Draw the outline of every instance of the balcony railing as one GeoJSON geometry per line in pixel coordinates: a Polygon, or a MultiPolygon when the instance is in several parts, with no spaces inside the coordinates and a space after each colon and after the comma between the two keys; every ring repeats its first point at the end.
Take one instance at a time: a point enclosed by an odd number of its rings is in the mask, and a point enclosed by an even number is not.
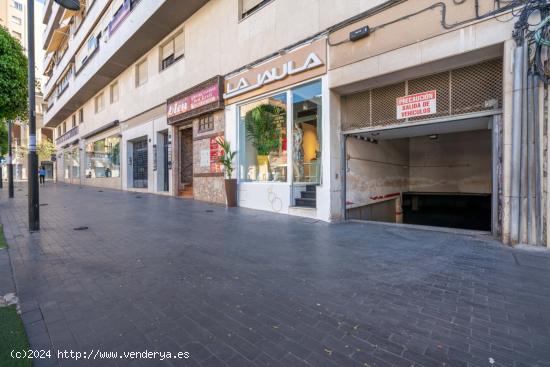
{"type": "Polygon", "coordinates": [[[76,126],[62,135],[57,138],[56,141],[56,145],[59,145],[78,135],[79,130],[79,126],[76,126]]]}

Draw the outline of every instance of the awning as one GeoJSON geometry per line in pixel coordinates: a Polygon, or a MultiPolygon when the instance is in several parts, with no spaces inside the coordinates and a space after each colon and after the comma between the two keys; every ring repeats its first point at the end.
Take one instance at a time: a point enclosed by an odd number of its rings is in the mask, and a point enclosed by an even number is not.
{"type": "Polygon", "coordinates": [[[61,19],[61,21],[71,18],[71,17],[80,12],[82,12],[86,4],[86,0],[80,0],[80,3],[81,9],[77,11],[72,10],[68,9],[65,9],[61,19]]]}
{"type": "Polygon", "coordinates": [[[68,26],[63,26],[55,30],[54,31],[52,37],[48,46],[46,49],[46,52],[52,52],[58,50],[60,46],[68,35],[69,33],[69,26],[67,25],[68,26]]]}

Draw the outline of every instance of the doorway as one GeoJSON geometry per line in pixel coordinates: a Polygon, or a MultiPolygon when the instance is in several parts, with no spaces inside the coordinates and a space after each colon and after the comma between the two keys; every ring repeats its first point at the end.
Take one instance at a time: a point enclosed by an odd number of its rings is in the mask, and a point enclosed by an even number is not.
{"type": "Polygon", "coordinates": [[[181,129],[180,132],[180,164],[179,168],[180,190],[180,196],[188,198],[193,198],[193,130],[192,126],[181,129]]]}
{"type": "Polygon", "coordinates": [[[132,142],[132,160],[133,182],[133,188],[148,188],[148,141],[146,136],[138,139],[132,142]]]}
{"type": "Polygon", "coordinates": [[[348,136],[346,142],[346,218],[352,219],[486,231],[494,231],[496,203],[494,199],[496,174],[494,168],[495,140],[491,116],[469,119],[421,124],[394,128],[364,131],[348,136]]]}

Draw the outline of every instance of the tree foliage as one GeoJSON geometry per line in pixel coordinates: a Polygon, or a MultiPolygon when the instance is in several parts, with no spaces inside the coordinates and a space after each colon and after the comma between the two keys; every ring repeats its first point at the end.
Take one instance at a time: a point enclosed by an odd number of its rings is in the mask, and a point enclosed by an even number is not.
{"type": "Polygon", "coordinates": [[[21,45],[16,39],[11,36],[5,28],[0,27],[0,117],[3,119],[14,119],[19,117],[23,120],[26,119],[27,107],[28,86],[27,84],[28,62],[21,45]]]}
{"type": "Polygon", "coordinates": [[[43,138],[37,145],[37,152],[39,160],[39,162],[50,161],[52,156],[52,155],[56,153],[56,148],[54,144],[49,138],[43,137],[43,138]]]}
{"type": "Polygon", "coordinates": [[[26,119],[27,113],[27,96],[28,92],[27,77],[27,59],[20,43],[14,38],[9,33],[5,28],[0,26],[0,150],[0,154],[5,154],[7,151],[7,133],[6,120],[12,120],[17,118],[26,119]]]}

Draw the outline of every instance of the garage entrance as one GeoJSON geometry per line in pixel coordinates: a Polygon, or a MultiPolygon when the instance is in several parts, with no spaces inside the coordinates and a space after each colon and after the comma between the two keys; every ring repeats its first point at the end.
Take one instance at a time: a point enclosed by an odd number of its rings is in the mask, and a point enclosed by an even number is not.
{"type": "Polygon", "coordinates": [[[390,129],[374,130],[349,136],[347,140],[346,214],[348,219],[353,219],[446,227],[486,231],[492,231],[493,157],[492,117],[476,118],[390,129]]]}
{"type": "Polygon", "coordinates": [[[342,97],[342,126],[344,141],[345,173],[345,214],[347,219],[351,219],[489,231],[498,234],[500,221],[499,204],[501,145],[500,125],[502,101],[502,59],[494,59],[460,68],[407,80],[384,86],[384,77],[363,83],[373,88],[342,97]]]}

